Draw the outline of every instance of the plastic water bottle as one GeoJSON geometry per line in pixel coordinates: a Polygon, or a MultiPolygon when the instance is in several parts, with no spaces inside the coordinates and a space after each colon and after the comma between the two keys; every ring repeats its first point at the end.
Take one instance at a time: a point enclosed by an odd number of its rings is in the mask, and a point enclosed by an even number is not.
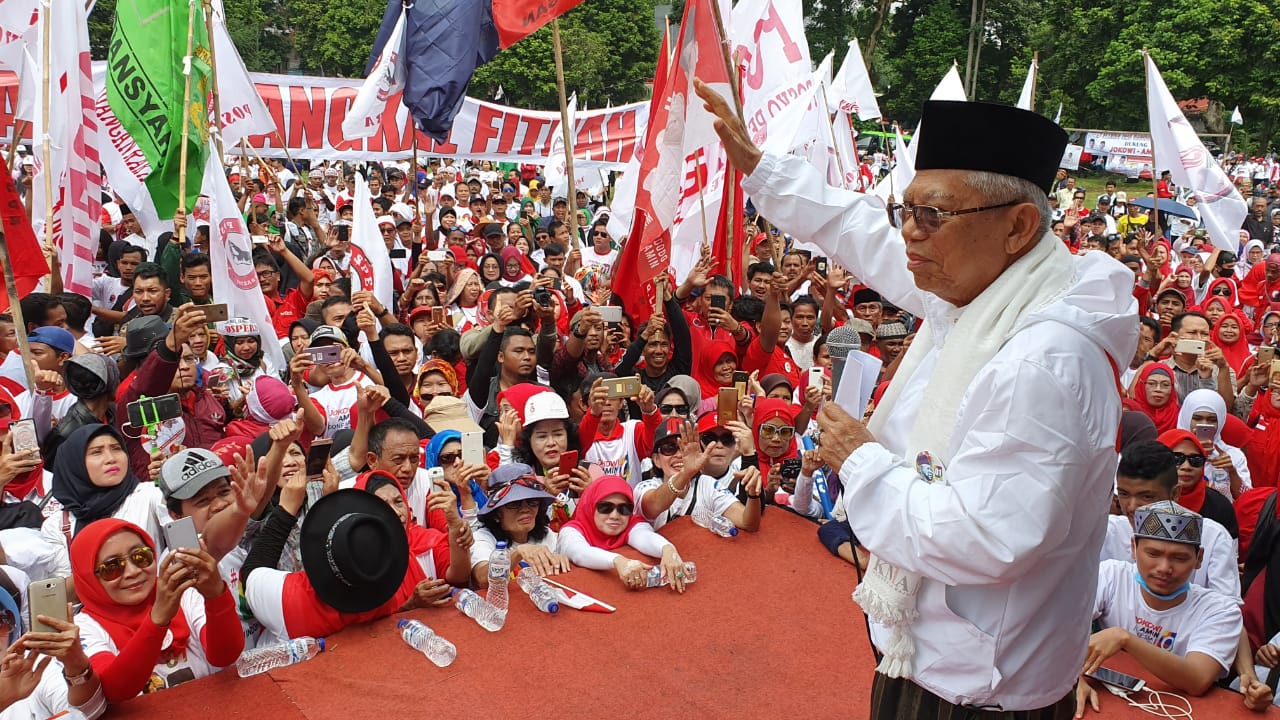
{"type": "Polygon", "coordinates": [[[243,678],[259,674],[273,669],[298,663],[311,659],[325,649],[325,642],[323,638],[301,637],[286,642],[257,648],[243,652],[236,662],[238,675],[243,678]]]}
{"type": "Polygon", "coordinates": [[[739,531],[732,521],[722,515],[713,514],[710,509],[703,507],[697,507],[692,515],[693,522],[702,527],[709,529],[714,533],[723,537],[736,537],[739,531]]]}
{"type": "Polygon", "coordinates": [[[506,542],[498,541],[496,549],[490,554],[488,570],[488,587],[485,600],[492,606],[500,611],[507,612],[509,605],[508,586],[511,570],[510,558],[506,542]]]}
{"type": "MultiPolygon", "coordinates": [[[[648,572],[646,576],[646,587],[656,587],[668,584],[668,582],[662,579],[662,567],[654,565],[648,572]]],[[[683,580],[686,584],[695,582],[697,578],[697,572],[696,565],[690,561],[684,562],[684,575],[683,580]]]]}
{"type": "Polygon", "coordinates": [[[517,576],[517,581],[540,611],[552,614],[558,613],[559,606],[555,599],[554,591],[531,567],[527,562],[519,562],[521,568],[517,576]]]}
{"type": "Polygon", "coordinates": [[[455,645],[437,634],[429,627],[417,620],[402,619],[396,624],[405,642],[423,653],[431,662],[440,667],[446,667],[456,660],[457,650],[455,645]]]}
{"type": "Polygon", "coordinates": [[[469,589],[461,589],[456,592],[456,605],[461,612],[475,620],[480,626],[492,632],[498,631],[505,624],[506,612],[495,608],[473,591],[469,589]]]}

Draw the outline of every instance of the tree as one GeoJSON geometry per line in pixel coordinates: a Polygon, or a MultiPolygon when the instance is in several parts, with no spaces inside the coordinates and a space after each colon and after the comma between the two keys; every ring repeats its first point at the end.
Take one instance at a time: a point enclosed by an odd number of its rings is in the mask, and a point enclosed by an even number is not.
{"type": "Polygon", "coordinates": [[[387,6],[385,0],[287,0],[287,23],[292,32],[292,44],[302,70],[314,74],[345,77],[362,77],[371,54],[373,43],[387,6]]]}
{"type": "Polygon", "coordinates": [[[803,0],[803,9],[805,20],[805,31],[810,47],[810,53],[815,64],[825,57],[828,52],[835,51],[836,60],[843,57],[847,44],[855,35],[859,18],[857,12],[861,4],[858,0],[803,0]]]}

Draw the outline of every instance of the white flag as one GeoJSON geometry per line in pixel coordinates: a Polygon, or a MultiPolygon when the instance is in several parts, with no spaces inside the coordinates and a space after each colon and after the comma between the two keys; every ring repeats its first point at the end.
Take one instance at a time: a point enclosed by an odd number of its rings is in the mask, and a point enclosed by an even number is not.
{"type": "Polygon", "coordinates": [[[0,69],[5,69],[20,75],[28,53],[35,53],[37,13],[38,0],[7,0],[0,4],[0,69]]]}
{"type": "MultiPolygon", "coordinates": [[[[557,194],[563,194],[567,192],[567,157],[566,150],[563,140],[563,128],[561,123],[557,122],[552,131],[552,140],[547,163],[544,170],[545,183],[557,194]]],[[[571,140],[576,136],[577,124],[577,98],[575,90],[566,101],[566,112],[571,140]]],[[[578,174],[577,167],[574,175],[578,174]]]]}
{"type": "Polygon", "coordinates": [[[494,100],[500,100],[504,97],[505,93],[503,88],[500,84],[494,96],[494,100]]]}
{"type": "Polygon", "coordinates": [[[1197,200],[1197,208],[1211,239],[1218,248],[1234,252],[1239,242],[1238,232],[1248,212],[1248,206],[1225,172],[1205,147],[1171,95],[1154,61],[1147,55],[1146,64],[1149,121],[1154,158],[1154,171],[1170,170],[1175,184],[1190,189],[1197,200]]]}
{"type": "Polygon", "coordinates": [[[286,368],[281,345],[276,339],[273,321],[260,287],[252,255],[253,245],[247,228],[228,183],[216,147],[211,147],[204,171],[202,189],[209,199],[210,258],[214,277],[214,294],[221,301],[227,303],[230,317],[249,319],[257,324],[268,367],[286,368]]]}
{"type": "Polygon", "coordinates": [[[860,167],[860,160],[855,143],[855,132],[851,125],[849,113],[837,109],[832,124],[832,133],[834,137],[834,151],[843,174],[839,186],[848,189],[862,191],[860,167]]]}
{"type": "Polygon", "coordinates": [[[351,256],[350,263],[352,292],[369,291],[386,307],[393,307],[394,275],[388,249],[382,237],[372,205],[372,198],[363,174],[357,172],[355,194],[353,200],[354,210],[351,233],[351,256]]]}
{"type": "MultiPolygon", "coordinates": [[[[226,27],[222,0],[213,0],[213,38],[216,61],[216,80],[222,114],[223,147],[229,147],[239,143],[242,138],[275,132],[276,126],[253,82],[226,27]]],[[[214,107],[211,101],[209,105],[211,113],[214,107]]]]}
{"type": "Polygon", "coordinates": [[[827,96],[827,104],[836,110],[854,114],[864,121],[880,118],[881,114],[866,66],[863,60],[857,38],[849,41],[848,50],[843,63],[828,89],[827,96]]]}
{"type": "Polygon", "coordinates": [[[895,202],[901,202],[905,189],[912,181],[915,175],[914,162],[914,148],[908,146],[904,140],[899,126],[895,125],[895,136],[894,165],[889,174],[876,185],[874,194],[887,202],[892,195],[895,202]]]}
{"type": "Polygon", "coordinates": [[[931,100],[963,101],[968,100],[956,65],[954,61],[951,67],[930,97],[931,100]]]}
{"type": "Polygon", "coordinates": [[[98,149],[102,165],[111,189],[126,203],[138,222],[145,236],[149,238],[155,238],[164,231],[173,229],[172,222],[160,219],[145,182],[152,168],[140,149],[112,111],[105,94],[106,62],[93,62],[93,85],[96,101],[96,112],[100,130],[98,137],[98,149]]]}
{"type": "Polygon", "coordinates": [[[1063,104],[1060,102],[1054,121],[1055,123],[1060,125],[1062,116],[1063,104]]]}
{"type": "Polygon", "coordinates": [[[406,10],[402,8],[401,14],[381,53],[355,98],[342,123],[343,135],[349,139],[370,137],[380,129],[382,115],[391,96],[402,91],[405,85],[405,73],[401,55],[403,51],[403,39],[406,20],[406,10]]]}
{"type": "Polygon", "coordinates": [[[761,146],[762,151],[784,154],[813,142],[821,135],[829,134],[828,121],[817,94],[822,86],[822,79],[830,71],[833,55],[829,53],[811,75],[806,89],[801,90],[781,112],[777,113],[771,122],[771,131],[761,146]]]}
{"type": "Polygon", "coordinates": [[[1030,111],[1034,109],[1032,105],[1038,67],[1037,61],[1033,58],[1027,72],[1027,76],[1015,107],[1030,111]]]}
{"type": "Polygon", "coordinates": [[[1239,108],[1237,104],[1233,110],[1230,120],[1232,123],[1243,126],[1243,119],[1239,108]]]}
{"type": "Polygon", "coordinates": [[[733,9],[728,30],[731,49],[739,55],[743,67],[741,87],[743,114],[753,141],[761,146],[775,128],[785,129],[785,124],[777,117],[781,111],[791,106],[795,93],[808,88],[799,85],[811,82],[813,68],[807,41],[801,3],[770,0],[740,0],[733,9]]]}

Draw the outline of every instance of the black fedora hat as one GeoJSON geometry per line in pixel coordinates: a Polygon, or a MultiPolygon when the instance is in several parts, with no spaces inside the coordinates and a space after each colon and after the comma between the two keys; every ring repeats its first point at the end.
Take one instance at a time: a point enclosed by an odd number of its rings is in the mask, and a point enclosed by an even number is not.
{"type": "Polygon", "coordinates": [[[356,489],[343,489],[325,496],[308,510],[301,529],[300,541],[302,561],[309,581],[320,599],[340,612],[357,613],[376,609],[391,599],[403,581],[408,564],[408,541],[404,526],[389,505],[375,495],[356,489]]]}

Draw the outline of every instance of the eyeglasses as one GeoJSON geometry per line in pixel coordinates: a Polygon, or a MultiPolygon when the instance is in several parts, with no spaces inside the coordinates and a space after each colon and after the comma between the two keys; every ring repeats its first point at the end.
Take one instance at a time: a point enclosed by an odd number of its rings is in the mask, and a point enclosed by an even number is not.
{"type": "Polygon", "coordinates": [[[1199,468],[1204,466],[1206,459],[1203,455],[1195,454],[1175,453],[1173,455],[1176,467],[1186,463],[1190,464],[1194,468],[1199,468]]]}
{"type": "Polygon", "coordinates": [[[633,511],[633,505],[630,503],[613,503],[605,501],[601,501],[596,504],[595,509],[598,514],[605,515],[613,514],[615,511],[623,517],[627,517],[631,515],[633,511]]]}
{"type": "Polygon", "coordinates": [[[792,426],[775,426],[767,424],[762,424],[759,429],[759,434],[762,439],[769,439],[775,437],[785,440],[791,439],[795,433],[795,428],[792,426]]]}
{"type": "Polygon", "coordinates": [[[667,457],[674,456],[679,450],[679,446],[678,442],[669,442],[656,446],[654,449],[654,453],[667,457]]]}
{"type": "Polygon", "coordinates": [[[685,404],[659,404],[659,412],[664,415],[678,414],[683,416],[688,414],[689,410],[689,405],[685,404]]]}
{"type": "Polygon", "coordinates": [[[941,227],[944,218],[953,217],[1009,207],[1020,204],[1020,201],[1012,201],[1001,204],[949,211],[944,211],[932,206],[920,205],[914,205],[903,203],[892,203],[887,206],[890,222],[893,227],[901,229],[905,222],[905,216],[909,213],[917,228],[928,234],[937,232],[941,227]]]}
{"type": "Polygon", "coordinates": [[[722,432],[708,431],[700,434],[699,438],[701,443],[704,448],[713,443],[718,443],[726,447],[731,447],[736,445],[736,438],[732,433],[727,431],[722,432]]]}
{"type": "Polygon", "coordinates": [[[609,234],[606,232],[593,232],[593,236],[596,237],[609,237],[609,234]]]}
{"type": "MultiPolygon", "coordinates": [[[[545,492],[545,486],[533,475],[522,475],[493,491],[489,494],[488,503],[491,506],[495,505],[503,500],[510,492],[514,487],[519,486],[545,492]]],[[[532,499],[536,503],[538,499],[532,499]]]]}
{"type": "Polygon", "coordinates": [[[102,581],[113,581],[122,577],[126,569],[126,563],[130,564],[139,569],[148,569],[155,561],[154,551],[148,546],[139,546],[130,550],[126,556],[116,556],[108,558],[99,564],[93,573],[102,581]]]}
{"type": "Polygon", "coordinates": [[[446,467],[452,465],[461,459],[462,454],[459,450],[454,452],[442,453],[438,457],[438,462],[441,467],[446,467]]]}
{"type": "Polygon", "coordinates": [[[1231,289],[1226,287],[1221,287],[1215,289],[1212,294],[1216,296],[1222,296],[1226,297],[1231,295],[1231,289]]]}
{"type": "Polygon", "coordinates": [[[1167,381],[1149,381],[1146,382],[1145,387],[1149,390],[1162,390],[1167,391],[1172,389],[1172,384],[1167,381]]]}
{"type": "Polygon", "coordinates": [[[277,273],[273,270],[264,270],[256,273],[258,278],[261,279],[268,278],[277,273]]]}

